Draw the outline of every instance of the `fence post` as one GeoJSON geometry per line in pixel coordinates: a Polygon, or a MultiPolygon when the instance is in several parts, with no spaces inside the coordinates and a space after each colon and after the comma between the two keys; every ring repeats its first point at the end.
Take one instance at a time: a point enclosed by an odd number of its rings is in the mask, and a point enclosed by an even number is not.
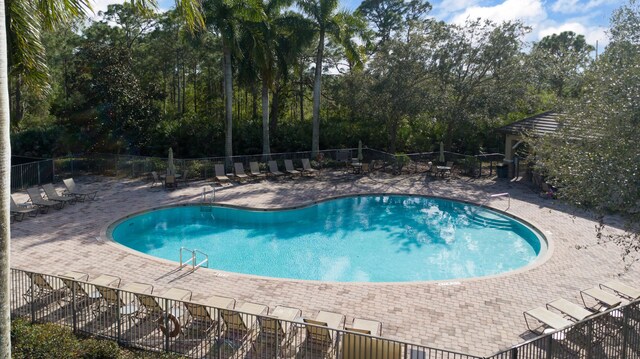
{"type": "Polygon", "coordinates": [[[622,335],[622,345],[621,343],[622,351],[622,355],[621,359],[626,359],[628,350],[627,350],[629,331],[629,318],[631,314],[630,305],[627,305],[623,310],[623,314],[622,335]]]}
{"type": "Polygon", "coordinates": [[[34,292],[35,288],[34,281],[34,275],[32,272],[30,276],[31,281],[30,292],[31,301],[30,305],[31,313],[31,323],[35,323],[35,311],[34,292]]]}
{"type": "Polygon", "coordinates": [[[547,336],[546,341],[547,341],[546,345],[547,351],[547,356],[546,354],[547,359],[552,359],[553,355],[553,334],[551,334],[547,336]]]}
{"type": "Polygon", "coordinates": [[[23,177],[24,167],[23,165],[20,165],[20,188],[23,189],[25,188],[24,183],[23,177]]]}
{"type": "Polygon", "coordinates": [[[73,332],[77,334],[77,311],[76,304],[77,306],[76,299],[76,286],[79,285],[76,281],[73,282],[72,291],[72,322],[73,332]]]}
{"type": "Polygon", "coordinates": [[[121,324],[120,307],[120,303],[124,303],[121,300],[121,291],[117,289],[116,290],[116,329],[117,341],[120,345],[121,343],[121,324]]]}
{"type": "Polygon", "coordinates": [[[511,359],[517,359],[518,357],[518,350],[517,348],[513,348],[510,353],[511,353],[510,358],[511,359]]]}
{"type": "MultiPolygon", "coordinates": [[[[38,180],[38,185],[41,185],[41,181],[40,166],[40,162],[41,161],[37,162],[37,166],[38,180]]],[[[53,178],[52,181],[53,183],[53,178]]]]}
{"type": "MultiPolygon", "coordinates": [[[[169,306],[169,300],[170,299],[166,298],[164,299],[165,303],[164,323],[165,328],[169,328],[169,316],[171,309],[169,306]]],[[[164,345],[164,351],[168,353],[169,351],[169,337],[168,333],[163,333],[165,338],[164,345]]]]}

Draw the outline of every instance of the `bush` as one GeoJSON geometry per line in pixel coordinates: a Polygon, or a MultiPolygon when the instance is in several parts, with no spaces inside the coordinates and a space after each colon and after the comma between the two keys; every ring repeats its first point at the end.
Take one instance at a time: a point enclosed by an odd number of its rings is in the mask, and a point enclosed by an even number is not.
{"type": "Polygon", "coordinates": [[[17,320],[12,323],[11,337],[13,358],[45,359],[52,358],[71,358],[76,357],[78,346],[78,340],[69,329],[50,323],[38,325],[33,325],[24,320],[17,320]]]}
{"type": "Polygon", "coordinates": [[[90,359],[177,359],[183,357],[173,354],[157,353],[139,350],[127,350],[120,348],[116,342],[107,340],[100,340],[93,338],[77,338],[70,329],[52,323],[42,324],[32,324],[23,319],[18,319],[12,322],[11,332],[12,352],[12,359],[47,359],[51,358],[90,359]]]}

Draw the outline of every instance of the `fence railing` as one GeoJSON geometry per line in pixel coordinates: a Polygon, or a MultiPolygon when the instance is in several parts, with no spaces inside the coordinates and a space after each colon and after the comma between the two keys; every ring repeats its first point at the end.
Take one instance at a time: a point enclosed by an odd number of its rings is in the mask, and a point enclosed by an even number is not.
{"type": "Polygon", "coordinates": [[[29,187],[53,182],[54,174],[54,163],[52,159],[43,160],[11,166],[11,192],[21,190],[29,187]]]}
{"type": "MultiPolygon", "coordinates": [[[[212,157],[192,159],[173,159],[178,173],[187,173],[188,179],[206,179],[213,178],[215,173],[214,168],[215,164],[225,164],[227,172],[233,172],[233,162],[241,162],[247,169],[250,162],[258,162],[266,169],[265,160],[275,160],[282,168],[284,159],[290,159],[299,165],[298,161],[304,158],[310,158],[316,166],[325,167],[338,166],[358,156],[358,148],[348,148],[346,149],[333,149],[320,151],[318,156],[312,156],[310,151],[280,153],[272,153],[266,158],[262,154],[234,156],[229,160],[225,157],[212,157]]],[[[161,172],[167,171],[167,158],[126,155],[98,154],[90,155],[72,155],[67,157],[55,159],[56,175],[65,175],[72,176],[82,173],[94,173],[108,175],[135,177],[143,177],[152,171],[161,172]]],[[[395,155],[369,148],[362,148],[362,162],[368,162],[375,161],[380,164],[371,167],[378,169],[387,169],[395,171],[424,172],[428,171],[427,162],[439,163],[440,152],[429,152],[404,155],[395,155]],[[405,157],[409,159],[408,163],[404,162],[405,157]]],[[[474,176],[493,175],[493,169],[497,163],[503,160],[504,154],[484,154],[473,156],[448,152],[444,152],[445,161],[451,161],[464,172],[474,176]]]]}
{"type": "Polygon", "coordinates": [[[166,296],[155,296],[152,286],[139,283],[128,283],[121,287],[119,278],[102,276],[92,280],[73,271],[71,276],[56,276],[11,269],[11,318],[23,317],[33,322],[50,322],[71,328],[75,332],[117,341],[121,344],[141,349],[174,353],[194,358],[273,358],[312,357],[351,359],[434,359],[438,358],[463,359],[481,359],[475,356],[399,341],[348,330],[330,328],[318,322],[308,323],[303,320],[302,312],[293,308],[272,309],[258,304],[235,305],[235,300],[223,297],[211,298],[200,304],[191,301],[190,292],[185,290],[168,290],[166,296]]]}

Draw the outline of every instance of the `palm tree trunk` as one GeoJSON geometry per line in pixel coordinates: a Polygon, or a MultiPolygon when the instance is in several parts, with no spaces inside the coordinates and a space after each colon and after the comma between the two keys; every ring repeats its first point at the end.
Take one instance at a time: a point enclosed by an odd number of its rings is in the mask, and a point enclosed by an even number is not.
{"type": "Polygon", "coordinates": [[[224,56],[223,60],[224,64],[224,84],[225,106],[225,154],[227,165],[230,166],[232,162],[233,151],[232,144],[233,110],[233,92],[232,81],[231,50],[227,45],[223,45],[223,52],[224,56]]]}
{"type": "Polygon", "coordinates": [[[318,48],[316,58],[315,76],[313,94],[313,107],[312,140],[312,156],[316,156],[319,151],[319,133],[320,111],[321,80],[322,72],[322,66],[325,34],[322,29],[320,32],[318,48]]]}
{"type": "Polygon", "coordinates": [[[265,161],[269,159],[270,151],[269,126],[269,90],[267,82],[265,79],[265,76],[263,76],[262,85],[262,113],[263,147],[263,156],[265,161]]]}
{"type": "Polygon", "coordinates": [[[9,135],[10,131],[10,113],[8,81],[8,58],[5,5],[4,0],[0,0],[0,359],[11,359],[10,324],[10,226],[9,222],[10,174],[10,156],[11,152],[9,135]]]}

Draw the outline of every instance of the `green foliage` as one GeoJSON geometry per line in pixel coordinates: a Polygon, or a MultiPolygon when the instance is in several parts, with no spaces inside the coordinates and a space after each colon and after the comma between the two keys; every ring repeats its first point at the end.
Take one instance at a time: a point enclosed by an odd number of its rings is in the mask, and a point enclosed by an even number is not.
{"type": "Polygon", "coordinates": [[[81,359],[131,359],[135,358],[146,359],[178,359],[182,357],[174,354],[156,353],[141,351],[133,351],[122,349],[113,341],[90,338],[82,339],[75,336],[70,329],[52,323],[40,324],[32,324],[23,319],[16,319],[11,324],[12,359],[43,359],[58,358],[81,359]]]}
{"type": "Polygon", "coordinates": [[[634,0],[618,11],[612,17],[612,41],[598,61],[585,75],[587,79],[583,97],[567,104],[562,129],[556,135],[532,140],[540,171],[548,176],[547,182],[559,188],[558,196],[574,204],[595,210],[599,214],[615,212],[624,215],[629,219],[631,235],[613,238],[623,245],[626,253],[637,252],[640,248],[640,232],[637,226],[640,215],[640,155],[640,122],[640,30],[634,22],[640,14],[640,8],[634,0]]]}

